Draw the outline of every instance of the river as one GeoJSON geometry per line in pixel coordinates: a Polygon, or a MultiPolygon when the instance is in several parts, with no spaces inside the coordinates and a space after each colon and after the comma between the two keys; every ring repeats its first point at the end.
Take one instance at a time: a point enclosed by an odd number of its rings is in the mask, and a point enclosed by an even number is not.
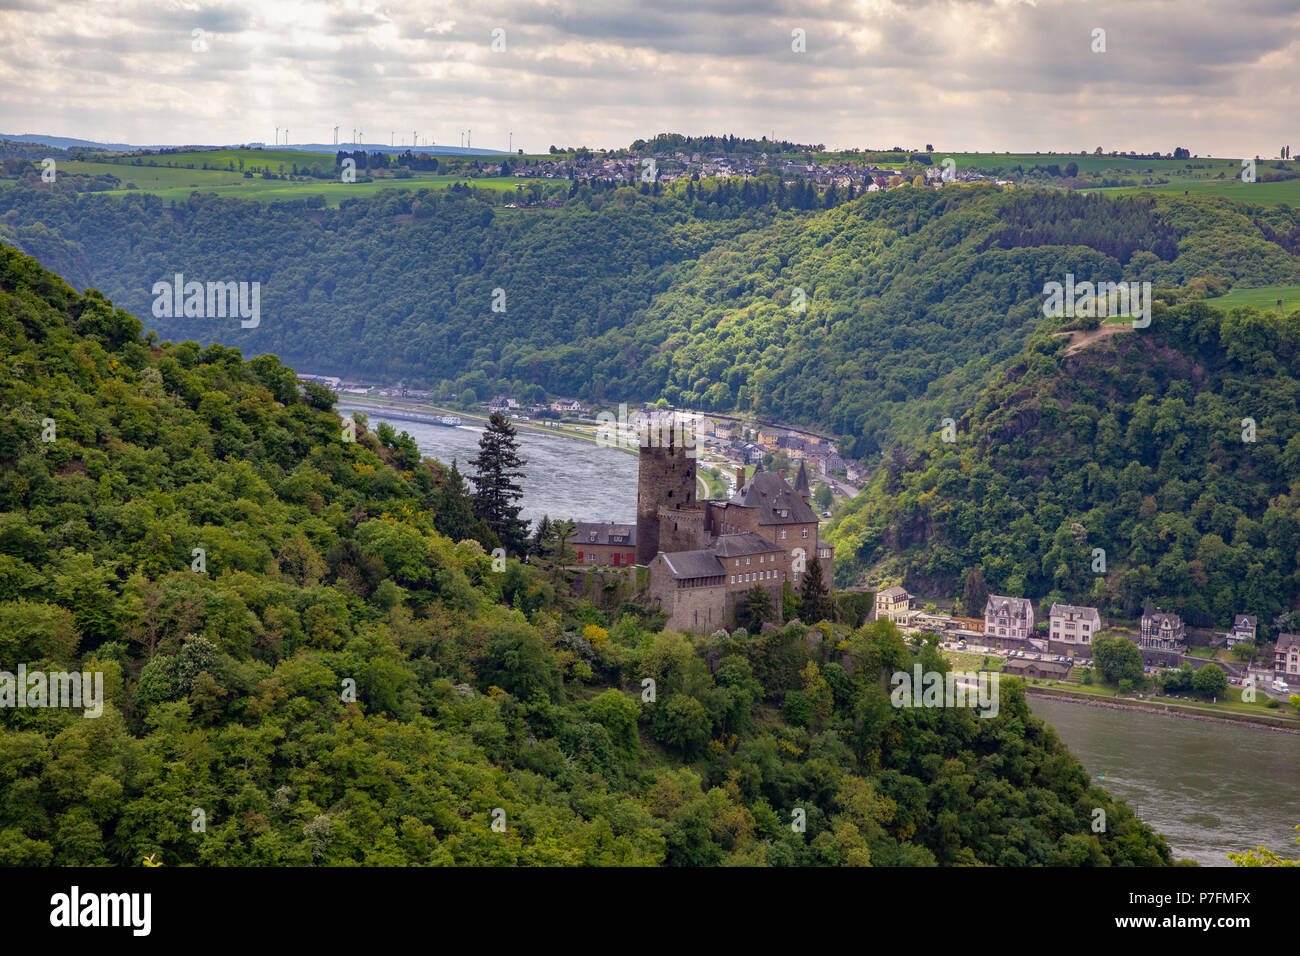
{"type": "MultiPolygon", "coordinates": [[[[1300,821],[1295,795],[1300,778],[1300,736],[1244,727],[1127,710],[1108,709],[1031,696],[1033,712],[1050,723],[1098,783],[1115,796],[1125,798],[1142,819],[1166,837],[1177,858],[1192,858],[1203,865],[1228,866],[1227,852],[1265,846],[1291,858],[1300,858],[1296,828],[1300,821]]],[[[542,516],[631,523],[635,521],[637,458],[620,450],[523,429],[518,434],[521,455],[526,459],[522,515],[531,521],[542,516]]],[[[395,428],[411,433],[422,453],[448,463],[457,458],[464,472],[477,450],[482,427],[469,425],[453,428],[387,419],[395,428]]],[[[378,409],[340,402],[339,409],[365,411],[373,424],[386,419],[378,409]]]]}
{"type": "Polygon", "coordinates": [[[1264,846],[1290,858],[1300,858],[1296,827],[1300,822],[1300,809],[1295,800],[1300,777],[1300,735],[1129,710],[1109,709],[1031,695],[1031,711],[1052,725],[1073,754],[1080,758],[1092,779],[1115,797],[1124,797],[1140,818],[1166,837],[1176,858],[1189,858],[1207,866],[1231,866],[1226,853],[1264,846]]]}
{"type": "MultiPolygon", "coordinates": [[[[523,428],[518,431],[520,455],[525,460],[521,517],[533,523],[544,514],[554,518],[635,524],[638,457],[623,450],[523,428]]],[[[382,421],[410,434],[423,454],[449,465],[457,458],[461,472],[467,474],[472,470],[467,462],[476,455],[483,427],[472,423],[453,428],[383,417],[382,409],[341,401],[336,405],[341,412],[360,411],[366,413],[373,427],[382,421]]]]}

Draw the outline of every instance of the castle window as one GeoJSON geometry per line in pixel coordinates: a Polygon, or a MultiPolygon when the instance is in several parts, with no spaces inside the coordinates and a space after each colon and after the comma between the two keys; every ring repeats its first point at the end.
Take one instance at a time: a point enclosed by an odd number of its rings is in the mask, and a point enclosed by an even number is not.
{"type": "Polygon", "coordinates": [[[807,539],[808,535],[808,530],[809,529],[805,528],[802,531],[802,537],[807,539]]]}
{"type": "Polygon", "coordinates": [[[782,529],[781,534],[781,538],[784,539],[787,537],[787,533],[785,529],[782,529]]]}

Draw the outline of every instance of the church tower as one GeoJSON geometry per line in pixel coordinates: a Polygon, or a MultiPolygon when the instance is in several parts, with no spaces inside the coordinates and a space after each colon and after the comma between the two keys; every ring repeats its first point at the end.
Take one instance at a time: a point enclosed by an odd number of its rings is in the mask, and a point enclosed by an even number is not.
{"type": "Polygon", "coordinates": [[[704,516],[697,499],[696,448],[692,435],[683,434],[686,427],[677,423],[672,413],[652,416],[647,427],[638,428],[639,446],[636,558],[638,564],[649,564],[660,550],[683,550],[705,546],[700,542],[704,532],[704,516]]]}

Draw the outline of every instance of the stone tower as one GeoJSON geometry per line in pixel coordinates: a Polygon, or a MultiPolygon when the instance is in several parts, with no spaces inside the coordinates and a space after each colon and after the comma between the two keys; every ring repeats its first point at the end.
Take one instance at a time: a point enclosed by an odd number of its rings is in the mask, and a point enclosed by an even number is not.
{"type": "Polygon", "coordinates": [[[684,550],[705,546],[699,542],[704,532],[704,517],[697,500],[697,480],[694,435],[685,436],[671,415],[653,417],[646,427],[638,429],[639,455],[636,554],[637,564],[649,564],[660,550],[684,550]]]}

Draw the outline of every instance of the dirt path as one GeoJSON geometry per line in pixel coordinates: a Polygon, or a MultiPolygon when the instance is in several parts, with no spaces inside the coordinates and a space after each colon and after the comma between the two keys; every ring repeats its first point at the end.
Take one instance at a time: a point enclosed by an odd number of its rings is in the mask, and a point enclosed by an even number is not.
{"type": "Polygon", "coordinates": [[[1130,327],[1126,325],[1103,325],[1094,330],[1065,332],[1055,333],[1055,337],[1068,337],[1069,343],[1065,353],[1067,356],[1075,354],[1086,349],[1098,341],[1122,331],[1128,331],[1130,327]]]}

